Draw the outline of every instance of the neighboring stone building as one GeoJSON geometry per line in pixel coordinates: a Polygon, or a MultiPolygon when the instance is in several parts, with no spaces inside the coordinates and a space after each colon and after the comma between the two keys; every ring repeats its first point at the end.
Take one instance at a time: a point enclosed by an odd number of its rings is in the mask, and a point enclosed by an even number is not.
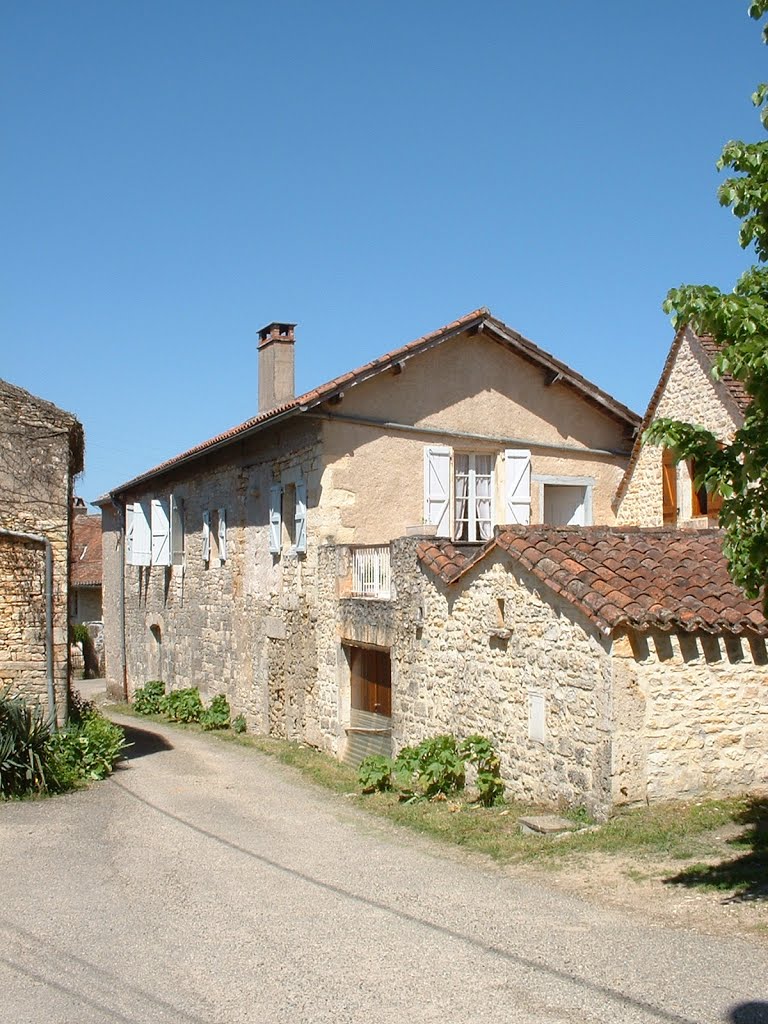
{"type": "MultiPolygon", "coordinates": [[[[480,545],[500,522],[571,523],[614,522],[611,500],[626,465],[639,416],[481,309],[300,397],[293,398],[293,324],[272,324],[259,333],[259,416],[112,490],[103,500],[104,600],[109,692],[130,693],[149,678],[161,678],[172,687],[196,685],[208,696],[222,691],[256,728],[318,742],[327,730],[317,697],[319,617],[319,563],[329,545],[352,546],[350,590],[373,596],[388,588],[389,542],[413,529],[480,545]]],[[[355,654],[366,672],[385,671],[383,659],[355,654]]],[[[364,722],[370,693],[366,689],[357,719],[364,722]]]]}
{"type": "Polygon", "coordinates": [[[72,510],[72,532],[70,578],[70,620],[73,624],[102,622],[102,550],[101,515],[87,515],[87,509],[82,499],[75,499],[72,510]]]}
{"type": "Polygon", "coordinates": [[[0,381],[0,685],[39,699],[49,707],[52,694],[60,718],[65,713],[69,670],[68,637],[68,583],[71,504],[73,477],[83,469],[83,431],[75,417],[7,382],[0,381]],[[50,557],[50,573],[45,567],[50,557]]]}
{"type": "Polygon", "coordinates": [[[642,444],[642,434],[656,418],[674,418],[702,426],[710,430],[723,442],[727,442],[742,424],[749,397],[741,384],[728,375],[714,381],[711,372],[718,349],[712,337],[696,335],[690,327],[683,327],[675,336],[658,384],[651,398],[625,474],[617,490],[614,502],[617,522],[625,525],[699,527],[716,526],[720,502],[717,495],[708,495],[704,488],[697,490],[693,484],[693,467],[685,461],[675,465],[671,453],[658,446],[642,444]]]}
{"type": "MultiPolygon", "coordinates": [[[[502,528],[485,548],[468,553],[445,541],[418,541],[417,554],[425,570],[415,588],[405,560],[404,573],[411,589],[392,626],[364,634],[392,651],[392,728],[396,743],[447,730],[464,737],[476,731],[492,736],[500,751],[507,789],[520,798],[548,803],[583,804],[599,815],[620,804],[740,792],[768,787],[768,625],[757,602],[748,601],[729,577],[719,532],[596,528],[502,528]]],[[[343,636],[356,636],[351,614],[342,609],[343,636]]]]}

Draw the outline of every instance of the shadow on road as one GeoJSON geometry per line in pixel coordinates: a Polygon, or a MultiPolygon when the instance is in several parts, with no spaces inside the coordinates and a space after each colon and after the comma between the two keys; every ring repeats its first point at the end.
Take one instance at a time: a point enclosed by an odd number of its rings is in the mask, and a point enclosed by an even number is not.
{"type": "Polygon", "coordinates": [[[123,760],[129,761],[160,752],[173,749],[173,745],[165,738],[153,732],[133,726],[121,725],[125,735],[126,741],[129,745],[123,755],[123,760]]]}
{"type": "Polygon", "coordinates": [[[768,1024],[768,1003],[760,1001],[741,1004],[737,1005],[730,1011],[728,1019],[733,1024],[768,1024]]]}
{"type": "MultiPolygon", "coordinates": [[[[692,887],[699,886],[720,889],[734,893],[725,902],[768,900],[768,798],[754,797],[748,800],[737,821],[745,826],[744,832],[728,842],[740,855],[713,865],[694,865],[664,880],[668,883],[692,887]]],[[[768,1021],[768,1016],[759,1019],[768,1021]]],[[[740,1024],[742,1018],[735,1018],[740,1024]]]]}

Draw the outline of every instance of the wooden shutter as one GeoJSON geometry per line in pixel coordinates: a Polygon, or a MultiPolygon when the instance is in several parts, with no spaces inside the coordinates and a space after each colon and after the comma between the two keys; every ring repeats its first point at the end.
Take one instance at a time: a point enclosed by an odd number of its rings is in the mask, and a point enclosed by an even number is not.
{"type": "Polygon", "coordinates": [[[671,449],[664,448],[662,458],[663,517],[663,524],[676,524],[678,515],[677,488],[677,467],[671,449]]]}
{"type": "Polygon", "coordinates": [[[226,511],[225,507],[217,509],[217,527],[218,549],[219,562],[222,564],[227,560],[227,540],[226,511]]]}
{"type": "Polygon", "coordinates": [[[280,485],[271,485],[269,495],[269,551],[272,553],[279,553],[281,549],[282,515],[281,516],[282,493],[282,489],[280,485]]]}
{"type": "Polygon", "coordinates": [[[507,525],[529,525],[531,516],[531,451],[524,449],[507,449],[505,453],[505,498],[504,517],[507,525]]]}
{"type": "Polygon", "coordinates": [[[307,549],[307,529],[306,525],[307,505],[307,487],[304,481],[296,483],[295,494],[295,550],[299,553],[304,553],[307,549]]]}
{"type": "Polygon", "coordinates": [[[424,450],[424,522],[436,526],[436,536],[450,537],[450,496],[451,448],[446,446],[427,446],[424,450]]]}
{"type": "Polygon", "coordinates": [[[202,537],[202,560],[207,563],[210,559],[210,511],[204,511],[203,514],[202,537]]]}
{"type": "Polygon", "coordinates": [[[171,561],[173,565],[183,565],[184,559],[184,534],[183,511],[183,504],[182,500],[171,494],[170,499],[170,529],[171,561]]]}
{"type": "Polygon", "coordinates": [[[134,564],[133,545],[134,519],[134,505],[131,503],[126,505],[125,514],[125,564],[134,564]]]}
{"type": "Polygon", "coordinates": [[[149,519],[149,504],[145,502],[135,502],[133,508],[133,564],[140,565],[151,565],[152,537],[149,519]]]}
{"type": "Polygon", "coordinates": [[[169,503],[167,499],[153,498],[151,502],[151,556],[152,564],[166,566],[171,564],[169,503]]]}
{"type": "Polygon", "coordinates": [[[382,650],[356,647],[350,647],[351,709],[391,717],[391,669],[390,652],[382,650]]]}

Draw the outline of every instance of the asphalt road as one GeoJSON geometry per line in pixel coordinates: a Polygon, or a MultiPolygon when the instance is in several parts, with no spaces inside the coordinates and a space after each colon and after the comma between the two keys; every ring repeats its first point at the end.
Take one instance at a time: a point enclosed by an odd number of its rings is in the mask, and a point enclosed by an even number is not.
{"type": "Polygon", "coordinates": [[[370,820],[339,797],[315,791],[269,760],[210,738],[151,726],[134,756],[111,780],[69,797],[0,806],[0,1021],[4,1024],[206,1024],[334,1022],[492,1024],[519,1022],[730,1022],[744,1024],[768,1023],[768,955],[758,943],[713,938],[655,926],[518,880],[484,863],[450,858],[429,843],[370,820]]]}

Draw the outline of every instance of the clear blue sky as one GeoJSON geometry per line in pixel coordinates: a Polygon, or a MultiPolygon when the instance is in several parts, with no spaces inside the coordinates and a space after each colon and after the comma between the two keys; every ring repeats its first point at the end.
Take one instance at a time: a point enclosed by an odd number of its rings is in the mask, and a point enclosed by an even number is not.
{"type": "Polygon", "coordinates": [[[161,0],[106,3],[101,0],[7,0],[0,8],[0,196],[3,244],[0,254],[0,375],[77,414],[86,428],[86,473],[77,490],[88,500],[162,460],[256,413],[256,331],[270,320],[298,321],[297,388],[301,392],[482,305],[639,411],[643,411],[673,335],[660,305],[668,288],[686,281],[730,286],[749,260],[736,243],[737,221],[717,205],[715,160],[728,137],[760,137],[749,93],[768,74],[758,26],[746,16],[747,0],[646,0],[642,3],[559,0],[316,2],[161,0]]]}

